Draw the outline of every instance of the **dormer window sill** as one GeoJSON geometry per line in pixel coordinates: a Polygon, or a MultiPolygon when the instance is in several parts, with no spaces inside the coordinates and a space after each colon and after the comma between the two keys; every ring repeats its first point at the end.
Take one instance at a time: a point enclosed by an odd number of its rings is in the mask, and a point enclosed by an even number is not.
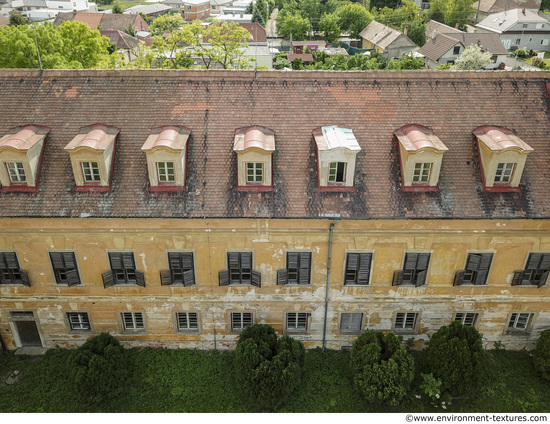
{"type": "Polygon", "coordinates": [[[36,193],[38,190],[38,186],[32,187],[25,185],[11,185],[9,186],[2,186],[0,189],[1,192],[17,192],[36,193]]]}
{"type": "Polygon", "coordinates": [[[405,192],[439,192],[439,186],[416,185],[415,185],[411,186],[402,186],[402,191],[405,192]]]}
{"type": "Polygon", "coordinates": [[[518,185],[518,187],[513,187],[505,185],[504,186],[500,185],[495,185],[492,187],[488,187],[484,186],[484,191],[487,192],[510,192],[521,193],[521,189],[518,185]]]}
{"type": "Polygon", "coordinates": [[[79,186],[81,185],[76,185],[73,189],[77,192],[108,192],[111,190],[111,186],[91,185],[87,185],[79,186]]]}
{"type": "Polygon", "coordinates": [[[322,186],[318,188],[319,192],[344,192],[355,193],[356,191],[355,186],[350,186],[336,185],[333,185],[329,186],[322,186]]]}
{"type": "Polygon", "coordinates": [[[185,192],[185,187],[181,186],[166,184],[165,186],[164,184],[162,185],[153,186],[149,185],[148,190],[151,192],[156,192],[154,193],[161,192],[185,192]]]}
{"type": "Polygon", "coordinates": [[[274,191],[272,186],[254,185],[248,185],[246,186],[237,186],[237,191],[240,192],[270,192],[274,191]]]}

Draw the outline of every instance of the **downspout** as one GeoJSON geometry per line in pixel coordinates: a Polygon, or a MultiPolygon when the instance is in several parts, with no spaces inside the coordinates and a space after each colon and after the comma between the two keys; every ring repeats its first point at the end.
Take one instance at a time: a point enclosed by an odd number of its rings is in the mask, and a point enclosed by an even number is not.
{"type": "Polygon", "coordinates": [[[329,233],[329,247],[328,251],[327,272],[326,284],[325,301],[324,320],[323,329],[322,348],[323,352],[326,348],[326,335],[328,312],[329,291],[331,262],[332,246],[333,230],[339,220],[335,219],[333,223],[330,224],[329,233]]]}

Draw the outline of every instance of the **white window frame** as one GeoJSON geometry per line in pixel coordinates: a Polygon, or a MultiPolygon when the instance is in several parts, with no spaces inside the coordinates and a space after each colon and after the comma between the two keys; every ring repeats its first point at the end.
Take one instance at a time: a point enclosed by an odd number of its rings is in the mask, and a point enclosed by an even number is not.
{"type": "Polygon", "coordinates": [[[162,162],[156,162],[158,183],[175,183],[175,163],[171,161],[164,161],[162,162]],[[171,168],[167,165],[171,164],[171,168]]]}
{"type": "Polygon", "coordinates": [[[513,173],[517,164],[512,162],[506,163],[502,162],[498,163],[494,179],[494,183],[500,183],[509,184],[512,179],[513,173]]]}
{"type": "Polygon", "coordinates": [[[254,313],[252,312],[229,312],[229,324],[230,332],[235,333],[239,333],[245,328],[254,324],[255,320],[254,313]],[[240,316],[239,321],[240,319],[239,326],[235,325],[236,323],[235,317],[240,316]],[[245,326],[245,314],[248,322],[249,317],[250,324],[245,326]]]}
{"type": "Polygon", "coordinates": [[[534,313],[530,312],[518,312],[511,312],[507,322],[506,331],[508,333],[520,333],[524,334],[530,332],[532,325],[534,321],[534,313]]]}
{"type": "Polygon", "coordinates": [[[200,313],[196,311],[179,311],[174,313],[174,316],[176,332],[180,333],[184,333],[191,332],[195,333],[200,331],[200,313]],[[180,319],[184,317],[184,319],[180,319]]]}
{"type": "Polygon", "coordinates": [[[480,314],[477,312],[471,312],[467,311],[469,312],[457,312],[455,313],[453,321],[458,321],[462,323],[462,325],[466,326],[470,326],[477,327],[478,321],[479,323],[479,318],[480,314]]]}
{"type": "Polygon", "coordinates": [[[285,331],[291,333],[307,333],[309,326],[309,318],[311,314],[307,312],[285,312],[285,331]]]}
{"type": "Polygon", "coordinates": [[[393,332],[401,334],[417,334],[420,321],[420,313],[418,312],[401,311],[395,313],[393,321],[393,332]],[[410,324],[412,319],[412,325],[410,324]]]}
{"type": "Polygon", "coordinates": [[[144,312],[135,312],[125,311],[119,313],[119,316],[121,324],[121,328],[123,333],[143,333],[146,331],[145,320],[145,316],[144,312]],[[138,316],[140,317],[138,320],[138,316]]]}
{"type": "Polygon", "coordinates": [[[246,162],[246,180],[247,184],[259,184],[263,183],[264,179],[264,162],[246,162]]]}
{"type": "Polygon", "coordinates": [[[339,330],[341,334],[357,334],[361,333],[363,326],[363,312],[342,312],[340,315],[340,325],[339,330]],[[354,315],[356,321],[359,314],[359,328],[353,328],[354,322],[354,315]]]}
{"type": "Polygon", "coordinates": [[[8,172],[11,183],[27,183],[23,162],[6,162],[6,165],[8,172]]]}
{"type": "Polygon", "coordinates": [[[92,330],[90,317],[88,312],[66,311],[66,317],[70,332],[91,332],[92,330]]]}
{"type": "Polygon", "coordinates": [[[101,183],[101,177],[99,167],[99,163],[95,161],[87,161],[85,162],[81,162],[81,167],[83,175],[83,181],[86,183],[101,183]]]}
{"type": "Polygon", "coordinates": [[[337,161],[335,162],[331,162],[329,163],[329,167],[328,182],[331,183],[345,183],[346,180],[347,162],[337,161]],[[342,164],[343,169],[342,174],[342,179],[338,181],[338,169],[340,168],[340,164],[342,164]]]}
{"type": "Polygon", "coordinates": [[[432,167],[432,163],[428,162],[416,162],[414,165],[412,183],[429,183],[429,181],[431,174],[432,167]],[[426,173],[427,170],[427,175],[426,173]]]}

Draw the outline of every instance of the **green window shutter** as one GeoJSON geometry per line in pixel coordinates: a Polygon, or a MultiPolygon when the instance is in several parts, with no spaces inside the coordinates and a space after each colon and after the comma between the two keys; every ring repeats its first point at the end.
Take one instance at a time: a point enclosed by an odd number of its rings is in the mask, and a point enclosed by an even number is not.
{"type": "Polygon", "coordinates": [[[160,275],[161,285],[171,285],[172,283],[172,275],[170,270],[160,270],[160,275]]]}

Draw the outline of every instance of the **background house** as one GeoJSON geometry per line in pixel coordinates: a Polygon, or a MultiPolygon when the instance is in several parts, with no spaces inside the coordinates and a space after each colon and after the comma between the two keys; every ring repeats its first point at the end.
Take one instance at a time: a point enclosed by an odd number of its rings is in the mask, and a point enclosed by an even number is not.
{"type": "Polygon", "coordinates": [[[541,0],[477,0],[472,7],[476,10],[475,21],[476,23],[490,15],[496,13],[504,12],[516,9],[522,9],[524,8],[534,13],[538,13],[541,5],[541,0]]]}
{"type": "Polygon", "coordinates": [[[154,18],[168,13],[172,10],[172,7],[170,6],[158,3],[152,3],[154,4],[142,5],[138,5],[125,9],[123,13],[126,14],[138,14],[142,13],[146,15],[146,16],[150,18],[154,18]]]}
{"type": "Polygon", "coordinates": [[[171,7],[181,13],[182,17],[187,21],[191,21],[204,19],[210,17],[210,0],[164,0],[162,3],[171,7]]]}
{"type": "Polygon", "coordinates": [[[414,42],[407,37],[407,35],[390,27],[377,22],[373,20],[360,34],[362,41],[362,48],[369,49],[374,49],[388,59],[400,57],[403,54],[417,49],[418,48],[414,42]]]}
{"type": "Polygon", "coordinates": [[[99,29],[97,28],[124,31],[131,25],[133,26],[136,32],[148,31],[148,25],[142,17],[138,14],[117,14],[95,13],[71,12],[66,13],[60,13],[54,21],[54,25],[60,26],[64,21],[72,20],[85,23],[92,29],[99,29]]]}
{"type": "Polygon", "coordinates": [[[123,57],[126,62],[130,62],[134,61],[137,57],[137,53],[136,48],[141,42],[139,39],[129,35],[122,31],[118,30],[103,30],[103,29],[99,31],[101,35],[108,37],[110,42],[116,44],[117,50],[123,57]]]}

